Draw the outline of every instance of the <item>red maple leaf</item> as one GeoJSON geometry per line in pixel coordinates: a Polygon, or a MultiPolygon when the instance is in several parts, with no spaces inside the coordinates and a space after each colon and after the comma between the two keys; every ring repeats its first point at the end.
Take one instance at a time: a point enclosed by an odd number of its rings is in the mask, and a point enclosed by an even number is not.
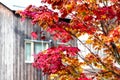
{"type": "Polygon", "coordinates": [[[31,37],[32,35],[33,39],[37,39],[38,37],[37,32],[31,32],[31,37]]]}

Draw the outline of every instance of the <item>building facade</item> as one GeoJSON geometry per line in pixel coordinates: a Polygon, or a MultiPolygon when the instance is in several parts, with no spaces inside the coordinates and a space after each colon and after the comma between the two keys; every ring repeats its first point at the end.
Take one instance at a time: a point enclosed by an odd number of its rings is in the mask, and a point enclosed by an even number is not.
{"type": "MultiPolygon", "coordinates": [[[[46,80],[44,79],[43,79],[43,75],[41,71],[34,68],[33,67],[31,62],[25,62],[25,39],[31,40],[31,35],[30,37],[31,31],[40,32],[42,29],[36,25],[32,25],[30,20],[28,19],[24,20],[26,21],[21,22],[21,17],[14,13],[16,12],[12,10],[5,6],[4,4],[0,3],[0,80],[46,80]]],[[[50,39],[48,35],[46,37],[50,39]]],[[[40,34],[39,36],[41,36],[40,34]]]]}

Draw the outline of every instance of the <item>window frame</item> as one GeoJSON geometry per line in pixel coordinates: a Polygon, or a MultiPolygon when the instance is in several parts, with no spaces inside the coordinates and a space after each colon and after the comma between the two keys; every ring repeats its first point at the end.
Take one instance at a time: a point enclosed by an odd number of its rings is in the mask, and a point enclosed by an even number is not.
{"type": "Polygon", "coordinates": [[[67,42],[67,43],[57,41],[56,44],[57,46],[61,45],[70,46],[71,44],[67,42]]]}
{"type": "MultiPolygon", "coordinates": [[[[24,50],[25,48],[24,53],[25,58],[24,56],[25,59],[25,63],[33,63],[34,61],[34,55],[33,57],[35,50],[35,43],[39,43],[46,44],[45,48],[46,47],[47,50],[49,48],[50,42],[50,41],[37,40],[25,39],[24,44],[25,46],[24,50]],[[27,60],[26,57],[26,53],[27,55],[26,51],[26,47],[27,43],[30,43],[31,44],[30,48],[31,47],[30,53],[31,51],[30,55],[31,53],[30,57],[30,60],[27,60]]],[[[42,48],[43,48],[43,47],[42,46],[42,48]]],[[[36,52],[36,54],[37,54],[37,53],[36,52]]]]}

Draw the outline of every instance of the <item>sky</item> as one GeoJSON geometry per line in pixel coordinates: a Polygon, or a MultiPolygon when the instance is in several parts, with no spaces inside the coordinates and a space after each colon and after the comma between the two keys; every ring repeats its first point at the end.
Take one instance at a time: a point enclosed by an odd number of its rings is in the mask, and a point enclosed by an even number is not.
{"type": "Polygon", "coordinates": [[[0,2],[1,2],[10,8],[10,9],[14,10],[18,10],[18,9],[22,10],[26,7],[31,4],[34,5],[39,6],[40,5],[44,5],[42,4],[41,4],[41,0],[0,0],[0,2]]]}

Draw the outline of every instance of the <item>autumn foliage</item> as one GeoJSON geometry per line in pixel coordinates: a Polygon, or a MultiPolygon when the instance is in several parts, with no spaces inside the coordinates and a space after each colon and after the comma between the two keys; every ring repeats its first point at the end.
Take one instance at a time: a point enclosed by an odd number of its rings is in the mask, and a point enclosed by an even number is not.
{"type": "MultiPolygon", "coordinates": [[[[33,24],[37,24],[45,30],[51,34],[54,40],[58,40],[64,43],[66,43],[74,39],[76,39],[89,51],[85,57],[81,57],[84,61],[83,62],[78,59],[82,53],[79,48],[71,46],[71,45],[67,46],[63,45],[57,46],[52,47],[42,52],[41,52],[37,55],[35,55],[35,61],[33,64],[34,67],[42,70],[44,73],[49,75],[51,80],[95,80],[93,79],[102,80],[120,80],[120,0],[42,0],[43,3],[46,3],[51,4],[52,7],[55,11],[56,9],[60,12],[56,12],[52,10],[51,10],[46,6],[42,6],[38,7],[31,5],[28,7],[23,11],[19,11],[18,13],[22,16],[23,21],[26,17],[31,18],[33,24]],[[90,66],[91,69],[95,71],[94,73],[91,78],[85,74],[84,66],[90,66]],[[78,38],[81,36],[86,34],[89,36],[85,43],[84,43],[78,38]],[[64,19],[69,17],[70,18],[70,22],[68,23],[64,21],[61,21],[60,18],[64,19]],[[91,45],[95,52],[94,52],[86,45],[91,45]],[[102,57],[101,54],[105,54],[102,57]],[[98,69],[96,72],[95,69],[97,68],[98,69]],[[97,52],[101,52],[102,53],[97,53],[97,52]]],[[[38,37],[36,33],[34,32],[31,33],[34,38],[38,37]]],[[[89,71],[87,72],[91,73],[93,72],[89,71]]]]}

